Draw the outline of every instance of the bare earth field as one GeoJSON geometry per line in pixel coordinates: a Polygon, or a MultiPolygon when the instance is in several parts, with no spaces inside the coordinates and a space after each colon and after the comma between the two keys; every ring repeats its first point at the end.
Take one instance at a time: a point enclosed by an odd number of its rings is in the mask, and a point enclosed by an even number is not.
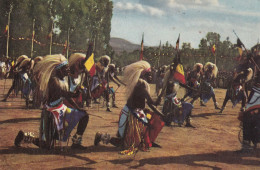
{"type": "MultiPolygon", "coordinates": [[[[98,131],[105,132],[115,135],[117,130],[117,123],[120,111],[126,102],[124,96],[125,88],[121,87],[116,92],[116,101],[119,108],[111,108],[112,112],[106,112],[102,101],[99,105],[93,104],[91,108],[87,108],[90,118],[88,126],[83,137],[83,145],[88,147],[87,151],[75,150],[71,150],[68,146],[66,151],[60,151],[59,149],[51,150],[40,149],[32,144],[25,144],[18,148],[14,147],[14,140],[19,130],[38,132],[40,119],[41,110],[29,110],[25,108],[25,101],[19,97],[16,98],[10,97],[7,102],[0,102],[0,169],[128,169],[132,168],[145,169],[260,169],[260,151],[259,147],[254,153],[237,153],[241,145],[238,139],[239,126],[238,113],[240,108],[240,104],[232,109],[230,101],[222,114],[215,110],[212,100],[207,103],[207,107],[200,107],[199,102],[195,101],[193,112],[192,123],[196,128],[177,127],[174,123],[171,127],[164,127],[158,137],[156,143],[160,144],[163,148],[151,148],[148,153],[139,151],[136,155],[121,155],[117,153],[121,150],[113,146],[101,144],[98,147],[93,145],[95,133],[98,131]]],[[[11,80],[0,80],[0,99],[3,99],[3,94],[6,94],[11,84],[11,80]],[[4,90],[4,83],[6,84],[4,90]]],[[[215,89],[217,100],[221,107],[225,94],[225,89],[215,89]]],[[[153,84],[151,93],[154,94],[154,86],[153,84]]],[[[70,139],[69,147],[72,143],[70,139]]]]}

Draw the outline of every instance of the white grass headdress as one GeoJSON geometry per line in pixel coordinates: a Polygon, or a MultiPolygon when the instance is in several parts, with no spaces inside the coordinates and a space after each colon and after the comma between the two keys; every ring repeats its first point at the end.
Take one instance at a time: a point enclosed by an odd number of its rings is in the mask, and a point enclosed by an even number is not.
{"type": "Polygon", "coordinates": [[[24,55],[22,55],[18,57],[16,61],[17,64],[22,62],[24,59],[28,58],[28,56],[24,55]]]}
{"type": "Polygon", "coordinates": [[[40,61],[43,60],[43,57],[39,56],[35,57],[34,60],[35,64],[36,64],[40,61]]]}
{"type": "Polygon", "coordinates": [[[36,76],[35,79],[38,80],[39,80],[40,91],[42,91],[44,97],[46,97],[48,93],[48,86],[49,80],[53,72],[54,71],[61,68],[62,67],[67,64],[68,64],[67,60],[64,56],[60,54],[55,54],[57,55],[48,55],[45,57],[44,57],[42,61],[38,62],[33,71],[34,76],[36,76]]]}
{"type": "Polygon", "coordinates": [[[110,64],[109,67],[115,68],[115,64],[110,64]]]}
{"type": "MultiPolygon", "coordinates": [[[[143,71],[150,69],[150,64],[146,61],[142,60],[131,64],[125,67],[124,72],[124,81],[126,85],[127,92],[126,93],[126,97],[129,98],[131,96],[134,89],[143,71]]],[[[149,85],[147,90],[149,91],[149,85]]]]}
{"type": "Polygon", "coordinates": [[[209,67],[213,67],[212,72],[212,73],[216,79],[218,73],[218,69],[216,65],[211,62],[207,62],[204,67],[204,71],[206,72],[209,68],[209,67]]]}
{"type": "Polygon", "coordinates": [[[26,58],[22,60],[19,66],[19,68],[21,68],[27,65],[30,65],[29,70],[32,70],[34,66],[34,60],[33,60],[29,58],[26,58]]]}
{"type": "Polygon", "coordinates": [[[104,64],[104,61],[107,60],[108,61],[108,65],[109,65],[111,60],[109,56],[105,55],[101,57],[99,61],[103,64],[104,64]]]}
{"type": "Polygon", "coordinates": [[[245,82],[247,82],[251,80],[253,76],[253,72],[252,68],[249,68],[247,69],[248,73],[249,74],[247,74],[245,82]]]}
{"type": "Polygon", "coordinates": [[[85,54],[81,53],[76,53],[72,54],[69,58],[68,63],[69,61],[69,67],[73,66],[75,64],[79,61],[85,60],[86,56],[85,54]]]}
{"type": "MultiPolygon", "coordinates": [[[[166,72],[163,80],[163,85],[162,89],[164,89],[163,93],[162,91],[162,96],[165,96],[166,94],[166,90],[168,83],[168,81],[172,79],[173,78],[173,74],[170,70],[166,70],[168,71],[166,72]]],[[[173,92],[177,92],[178,91],[180,86],[179,87],[179,83],[173,83],[173,87],[171,88],[173,88],[173,92]]]]}
{"type": "Polygon", "coordinates": [[[197,67],[200,67],[200,72],[203,68],[203,64],[199,63],[196,63],[193,68],[193,71],[197,70],[197,67]]]}

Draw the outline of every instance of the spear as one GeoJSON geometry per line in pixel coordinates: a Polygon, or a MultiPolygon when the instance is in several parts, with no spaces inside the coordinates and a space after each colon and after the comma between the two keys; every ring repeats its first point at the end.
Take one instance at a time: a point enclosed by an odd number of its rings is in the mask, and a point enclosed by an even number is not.
{"type": "Polygon", "coordinates": [[[6,55],[6,56],[10,55],[8,53],[9,48],[8,50],[9,46],[9,40],[10,36],[9,38],[10,34],[10,30],[9,32],[10,28],[9,30],[10,26],[10,17],[12,10],[12,9],[13,8],[11,4],[10,10],[8,14],[8,20],[7,33],[7,42],[6,55]]]}
{"type": "Polygon", "coordinates": [[[33,57],[33,53],[34,45],[33,47],[34,43],[35,29],[34,31],[35,23],[35,19],[33,19],[33,23],[32,32],[32,36],[31,49],[31,58],[33,57]]]}
{"type": "MultiPolygon", "coordinates": [[[[247,54],[248,57],[249,55],[249,53],[242,41],[241,41],[235,31],[233,30],[234,33],[240,42],[242,46],[245,50],[247,54]]],[[[249,60],[251,60],[257,69],[259,72],[260,70],[260,68],[259,67],[252,57],[250,57],[249,60]]]]}

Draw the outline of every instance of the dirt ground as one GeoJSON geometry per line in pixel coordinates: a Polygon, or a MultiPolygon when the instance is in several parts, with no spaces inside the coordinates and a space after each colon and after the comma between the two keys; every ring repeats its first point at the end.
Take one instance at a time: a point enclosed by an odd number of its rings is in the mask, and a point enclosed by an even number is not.
{"type": "MultiPolygon", "coordinates": [[[[19,148],[14,147],[14,140],[19,130],[38,132],[40,119],[41,110],[29,110],[25,108],[25,101],[19,97],[10,97],[7,102],[0,102],[0,169],[127,169],[131,168],[146,169],[260,169],[260,151],[259,147],[254,153],[240,153],[235,151],[239,150],[241,145],[238,139],[239,127],[240,123],[237,118],[240,107],[240,104],[233,108],[230,101],[222,114],[215,110],[212,100],[207,103],[207,107],[201,107],[198,101],[195,102],[192,114],[192,123],[196,128],[177,127],[174,123],[171,127],[164,127],[158,137],[156,141],[163,148],[152,148],[147,152],[139,152],[135,155],[118,155],[119,149],[109,144],[107,146],[101,143],[98,147],[93,145],[95,133],[98,131],[105,132],[115,135],[117,130],[117,123],[120,111],[126,102],[124,96],[125,88],[121,87],[116,91],[116,102],[119,108],[112,108],[112,112],[106,112],[102,101],[99,105],[93,104],[91,108],[87,108],[90,118],[88,126],[83,136],[83,145],[88,147],[86,151],[76,150],[70,150],[68,146],[66,151],[60,151],[60,149],[50,150],[40,149],[31,144],[24,144],[19,148]]],[[[6,94],[11,84],[11,80],[0,80],[0,99],[3,99],[3,94],[6,94]]],[[[225,89],[215,89],[217,100],[221,107],[225,94],[225,89]]],[[[154,94],[154,85],[152,85],[152,94],[154,94]]],[[[68,145],[71,146],[71,139],[68,145]]]]}

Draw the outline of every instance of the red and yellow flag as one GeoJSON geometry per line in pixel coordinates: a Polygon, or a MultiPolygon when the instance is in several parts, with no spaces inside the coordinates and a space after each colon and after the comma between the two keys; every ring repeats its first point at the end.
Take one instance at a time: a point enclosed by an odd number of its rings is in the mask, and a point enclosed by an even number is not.
{"type": "Polygon", "coordinates": [[[3,34],[4,34],[8,31],[9,27],[7,24],[6,27],[3,34]]]}
{"type": "Polygon", "coordinates": [[[178,64],[174,73],[173,78],[183,84],[185,84],[186,83],[185,78],[183,66],[182,64],[178,64]]]}
{"type": "Polygon", "coordinates": [[[93,52],[89,58],[88,58],[84,64],[85,67],[89,73],[91,77],[93,77],[95,73],[95,65],[94,58],[94,54],[93,52]]]}
{"type": "Polygon", "coordinates": [[[243,52],[242,47],[242,43],[240,39],[238,37],[237,42],[236,46],[237,46],[240,57],[241,57],[243,52]]]}
{"type": "Polygon", "coordinates": [[[212,47],[212,48],[211,50],[214,56],[216,49],[215,43],[212,47]]]}

